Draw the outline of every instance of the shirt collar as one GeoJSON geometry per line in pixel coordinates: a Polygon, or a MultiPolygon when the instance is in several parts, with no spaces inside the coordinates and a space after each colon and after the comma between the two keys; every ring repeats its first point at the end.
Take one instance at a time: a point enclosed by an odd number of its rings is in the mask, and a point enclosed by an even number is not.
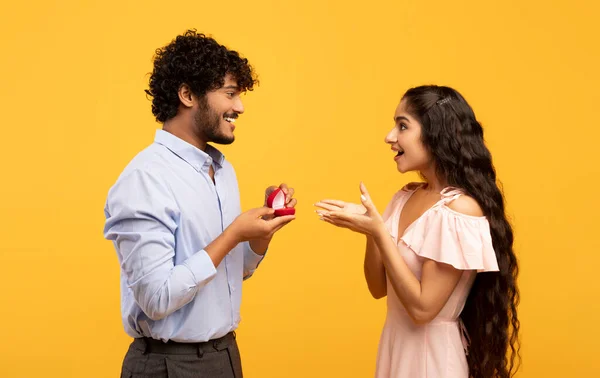
{"type": "Polygon", "coordinates": [[[213,161],[216,163],[219,168],[222,167],[224,160],[224,155],[219,150],[212,146],[207,144],[206,151],[203,151],[185,141],[166,131],[159,128],[156,132],[154,142],[164,146],[199,171],[203,169],[208,170],[213,161]]]}

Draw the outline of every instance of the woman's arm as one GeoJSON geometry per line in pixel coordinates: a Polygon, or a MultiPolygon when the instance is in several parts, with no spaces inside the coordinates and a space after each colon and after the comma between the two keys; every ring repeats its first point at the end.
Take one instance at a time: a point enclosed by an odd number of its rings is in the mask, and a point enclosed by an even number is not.
{"type": "Polygon", "coordinates": [[[379,299],[387,295],[386,271],[377,246],[372,236],[367,235],[366,240],[366,247],[364,265],[364,272],[367,285],[371,294],[375,299],[379,299]]]}
{"type": "Polygon", "coordinates": [[[435,318],[449,298],[460,279],[462,272],[449,265],[431,260],[425,261],[422,268],[421,282],[416,278],[400,254],[397,246],[385,229],[375,234],[373,238],[379,250],[386,274],[396,294],[413,320],[417,324],[424,324],[435,318]]]}

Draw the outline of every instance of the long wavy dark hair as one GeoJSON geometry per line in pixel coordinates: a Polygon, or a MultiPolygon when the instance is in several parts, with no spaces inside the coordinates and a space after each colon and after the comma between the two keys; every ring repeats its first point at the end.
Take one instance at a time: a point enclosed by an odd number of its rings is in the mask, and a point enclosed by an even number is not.
{"type": "Polygon", "coordinates": [[[516,282],[518,271],[517,259],[513,250],[513,231],[506,217],[503,193],[498,185],[490,151],[484,143],[483,130],[473,111],[461,94],[452,88],[440,86],[420,86],[407,91],[403,97],[406,102],[408,112],[422,124],[422,141],[432,157],[439,177],[445,179],[450,186],[460,188],[477,201],[489,222],[493,244],[499,267],[499,272],[478,273],[460,316],[470,337],[470,345],[467,359],[471,378],[508,378],[514,375],[520,363],[518,331],[520,327],[516,309],[519,302],[519,293],[516,282]]]}

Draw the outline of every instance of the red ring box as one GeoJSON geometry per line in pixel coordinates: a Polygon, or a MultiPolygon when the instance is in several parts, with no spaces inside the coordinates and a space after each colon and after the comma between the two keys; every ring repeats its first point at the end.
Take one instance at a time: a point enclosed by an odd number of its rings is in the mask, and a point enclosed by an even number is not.
{"type": "Polygon", "coordinates": [[[275,210],[274,214],[277,218],[277,216],[293,215],[295,214],[295,208],[291,208],[285,207],[286,200],[286,196],[284,192],[279,188],[277,188],[268,196],[267,201],[267,206],[275,210]]]}

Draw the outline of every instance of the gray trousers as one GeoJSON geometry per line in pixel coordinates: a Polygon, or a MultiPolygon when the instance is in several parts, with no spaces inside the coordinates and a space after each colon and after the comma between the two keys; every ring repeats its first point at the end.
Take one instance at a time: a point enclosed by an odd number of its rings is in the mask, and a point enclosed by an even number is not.
{"type": "Polygon", "coordinates": [[[168,343],[148,338],[136,338],[131,344],[123,362],[121,378],[243,378],[241,361],[234,331],[221,338],[202,343],[180,343],[169,341],[168,343]]]}

